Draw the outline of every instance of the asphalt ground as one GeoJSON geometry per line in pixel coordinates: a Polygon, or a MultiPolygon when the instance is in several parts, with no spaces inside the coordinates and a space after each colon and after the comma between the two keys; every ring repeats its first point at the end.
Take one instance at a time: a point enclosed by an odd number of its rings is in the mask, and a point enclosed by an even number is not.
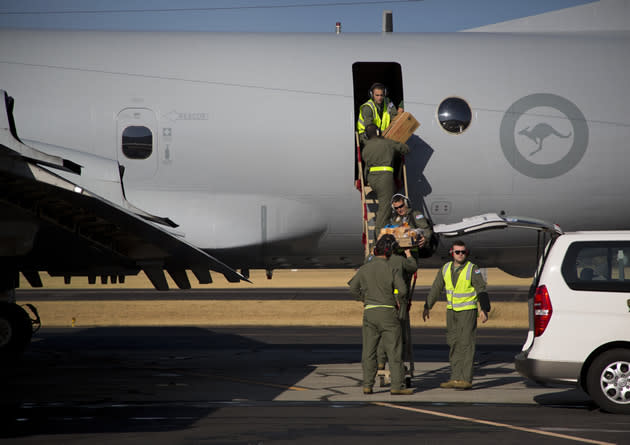
{"type": "MultiPolygon", "coordinates": [[[[0,365],[0,443],[21,444],[113,443],[126,444],[287,444],[344,443],[381,444],[521,443],[535,441],[540,444],[573,443],[627,443],[630,431],[626,417],[601,412],[581,390],[571,387],[541,385],[524,379],[514,370],[513,359],[527,337],[527,329],[479,328],[478,333],[474,385],[471,391],[444,390],[438,384],[450,378],[444,327],[412,327],[414,358],[410,380],[415,392],[409,396],[392,396],[378,381],[371,396],[362,395],[361,330],[356,319],[350,321],[357,326],[217,326],[209,324],[186,325],[42,327],[21,361],[0,365]]],[[[321,300],[322,304],[350,298],[345,287],[303,289],[290,287],[282,289],[199,289],[163,293],[148,289],[18,289],[18,300],[73,304],[128,300],[126,304],[174,300],[228,300],[266,303],[321,300]]],[[[527,286],[490,286],[493,302],[526,303],[527,286]]],[[[422,299],[427,286],[418,286],[414,297],[422,299]]]]}
{"type": "Polygon", "coordinates": [[[390,396],[388,387],[375,386],[375,393],[366,397],[361,391],[361,330],[355,327],[304,327],[234,326],[42,328],[21,361],[1,364],[0,371],[0,443],[18,444],[58,444],[79,443],[102,444],[322,444],[360,443],[365,444],[446,444],[529,443],[546,444],[569,443],[627,443],[630,431],[626,416],[610,415],[599,411],[582,391],[569,387],[545,387],[523,379],[514,371],[513,358],[528,335],[525,329],[479,330],[473,390],[468,391],[446,390],[438,387],[450,375],[444,328],[416,328],[412,330],[414,349],[413,396],[390,396]]]}

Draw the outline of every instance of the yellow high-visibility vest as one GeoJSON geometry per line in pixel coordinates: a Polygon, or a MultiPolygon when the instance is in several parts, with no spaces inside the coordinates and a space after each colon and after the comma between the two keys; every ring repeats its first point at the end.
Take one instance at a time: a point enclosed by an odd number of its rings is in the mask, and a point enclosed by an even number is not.
{"type": "Polygon", "coordinates": [[[460,273],[455,286],[453,284],[451,271],[453,262],[451,261],[442,268],[443,279],[444,278],[447,301],[447,309],[451,309],[455,311],[471,310],[477,308],[477,295],[476,291],[472,285],[472,271],[474,266],[471,262],[467,262],[463,269],[460,273]]]}
{"type": "Polygon", "coordinates": [[[365,132],[364,118],[362,113],[363,107],[367,105],[371,108],[373,115],[373,123],[379,128],[381,132],[385,130],[390,125],[391,121],[391,116],[388,111],[389,100],[386,98],[383,103],[383,113],[382,117],[378,114],[376,105],[372,99],[369,100],[360,107],[360,112],[359,117],[357,123],[357,132],[360,134],[365,132]]]}

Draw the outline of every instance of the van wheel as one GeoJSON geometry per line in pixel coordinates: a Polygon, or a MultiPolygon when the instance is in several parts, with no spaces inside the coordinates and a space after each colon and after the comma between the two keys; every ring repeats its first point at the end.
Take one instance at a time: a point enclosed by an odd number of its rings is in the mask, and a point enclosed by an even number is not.
{"type": "Polygon", "coordinates": [[[32,323],[26,311],[21,307],[12,303],[0,302],[0,358],[15,358],[22,354],[29,344],[32,336],[32,323]]]}
{"type": "Polygon", "coordinates": [[[602,410],[613,413],[630,414],[630,350],[624,349],[612,349],[598,356],[592,363],[588,371],[587,378],[587,384],[588,394],[602,410]]]}

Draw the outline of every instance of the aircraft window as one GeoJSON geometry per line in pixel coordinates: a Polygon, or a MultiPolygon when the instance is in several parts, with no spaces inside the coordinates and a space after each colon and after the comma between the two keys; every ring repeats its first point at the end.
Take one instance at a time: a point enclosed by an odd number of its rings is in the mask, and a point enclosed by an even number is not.
{"type": "Polygon", "coordinates": [[[153,139],[151,131],[149,128],[142,126],[130,126],[125,128],[122,134],[122,150],[125,156],[131,159],[146,159],[152,155],[152,145],[153,139]]]}
{"type": "Polygon", "coordinates": [[[450,97],[442,101],[438,108],[438,120],[443,128],[450,133],[459,134],[466,130],[470,124],[472,117],[470,106],[463,99],[455,97],[450,97]]]}

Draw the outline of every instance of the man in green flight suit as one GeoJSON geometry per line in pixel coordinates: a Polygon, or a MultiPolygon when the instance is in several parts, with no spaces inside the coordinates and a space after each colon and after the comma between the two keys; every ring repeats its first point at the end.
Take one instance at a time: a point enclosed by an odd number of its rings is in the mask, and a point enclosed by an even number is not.
{"type": "Polygon", "coordinates": [[[390,391],[391,395],[408,395],[413,394],[413,389],[404,387],[404,371],[401,358],[402,350],[401,330],[399,318],[399,309],[407,306],[407,289],[400,272],[392,269],[388,261],[393,252],[393,244],[388,239],[379,239],[375,246],[373,259],[362,266],[349,282],[350,292],[358,299],[364,302],[363,323],[362,331],[363,339],[362,361],[363,373],[363,394],[372,394],[377,370],[377,345],[381,340],[389,361],[392,381],[390,391]]]}
{"type": "Polygon", "coordinates": [[[408,198],[402,194],[398,193],[393,195],[391,201],[392,213],[390,217],[389,224],[391,226],[400,226],[407,224],[412,229],[422,229],[423,235],[416,241],[416,246],[421,249],[424,248],[430,248],[430,246],[425,244],[430,242],[433,232],[431,227],[425,216],[421,212],[412,209],[408,198]]]}
{"type": "MultiPolygon", "coordinates": [[[[410,322],[409,313],[411,297],[411,281],[418,268],[417,260],[412,255],[410,249],[401,249],[398,244],[394,235],[386,234],[380,238],[392,243],[394,253],[390,257],[389,262],[392,269],[401,272],[408,290],[407,306],[400,308],[399,318],[401,326],[402,345],[401,356],[402,362],[411,361],[413,356],[411,348],[412,348],[410,330],[410,322]]],[[[387,357],[382,342],[379,342],[377,353],[378,370],[384,369],[387,362],[387,357]]]]}
{"type": "Polygon", "coordinates": [[[430,316],[430,311],[442,292],[446,291],[447,307],[447,342],[450,348],[449,357],[451,369],[451,379],[440,384],[440,388],[471,389],[472,385],[478,311],[478,303],[481,309],[479,316],[483,324],[487,321],[490,308],[490,303],[486,288],[486,284],[477,266],[467,260],[468,252],[464,241],[454,241],[450,250],[453,260],[445,264],[438,272],[427,298],[422,315],[425,322],[430,316]]]}
{"type": "Polygon", "coordinates": [[[389,204],[393,195],[396,190],[394,179],[394,161],[397,153],[403,155],[409,153],[409,147],[405,144],[378,136],[376,125],[372,124],[365,129],[369,139],[364,146],[362,154],[367,174],[367,182],[375,192],[379,203],[376,215],[375,228],[375,237],[378,237],[380,231],[386,224],[390,214],[389,204]]]}

